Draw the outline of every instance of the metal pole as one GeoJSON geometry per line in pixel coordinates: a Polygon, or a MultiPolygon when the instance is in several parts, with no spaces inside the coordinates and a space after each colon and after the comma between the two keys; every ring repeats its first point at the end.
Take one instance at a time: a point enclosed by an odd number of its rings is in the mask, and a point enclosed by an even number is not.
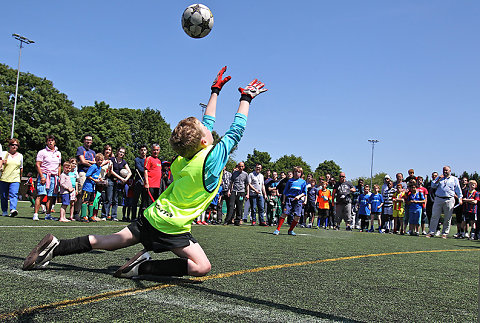
{"type": "Polygon", "coordinates": [[[374,148],[375,144],[379,142],[379,141],[375,139],[371,139],[367,141],[371,143],[372,143],[372,150],[371,167],[371,181],[370,188],[372,192],[373,190],[373,172],[374,154],[374,148]]]}
{"type": "Polygon", "coordinates": [[[11,134],[11,138],[15,137],[14,136],[14,129],[16,110],[17,101],[18,91],[19,79],[20,69],[21,55],[21,51],[23,47],[23,41],[20,41],[20,45],[18,63],[17,73],[16,86],[15,94],[14,105],[12,121],[11,134]]]}

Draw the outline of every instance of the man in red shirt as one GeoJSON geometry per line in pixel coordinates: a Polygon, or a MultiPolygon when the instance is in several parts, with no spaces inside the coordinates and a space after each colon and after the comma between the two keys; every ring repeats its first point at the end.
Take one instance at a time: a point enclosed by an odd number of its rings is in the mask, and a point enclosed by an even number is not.
{"type": "Polygon", "coordinates": [[[147,191],[148,195],[154,200],[158,198],[161,193],[162,181],[162,162],[158,157],[160,150],[160,146],[157,144],[153,144],[151,156],[147,157],[145,160],[144,166],[145,170],[144,175],[145,179],[144,180],[145,185],[144,186],[147,191]]]}

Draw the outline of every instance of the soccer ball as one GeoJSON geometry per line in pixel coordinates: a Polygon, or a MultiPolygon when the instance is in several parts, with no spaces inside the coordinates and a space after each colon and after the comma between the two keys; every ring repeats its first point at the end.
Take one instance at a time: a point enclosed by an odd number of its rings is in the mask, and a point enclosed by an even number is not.
{"type": "Polygon", "coordinates": [[[186,8],[182,15],[182,27],[186,34],[193,38],[202,38],[208,35],[213,27],[214,19],[213,21],[213,16],[209,8],[204,5],[200,4],[193,4],[186,8]]]}
{"type": "Polygon", "coordinates": [[[119,174],[122,178],[126,178],[127,177],[129,173],[127,169],[124,168],[120,170],[120,174],[119,174]]]}

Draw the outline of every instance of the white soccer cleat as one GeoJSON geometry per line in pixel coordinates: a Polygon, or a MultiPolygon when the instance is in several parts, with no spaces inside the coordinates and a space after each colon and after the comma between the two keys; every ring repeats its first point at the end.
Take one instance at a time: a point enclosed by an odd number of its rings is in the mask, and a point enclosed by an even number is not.
{"type": "Polygon", "coordinates": [[[133,278],[139,276],[138,272],[140,264],[146,261],[151,260],[151,256],[150,255],[145,248],[143,250],[139,252],[122,266],[115,272],[113,276],[119,278],[133,278]]]}
{"type": "Polygon", "coordinates": [[[53,257],[53,253],[54,249],[58,246],[59,240],[51,234],[47,234],[37,245],[30,253],[24,261],[23,270],[31,270],[37,268],[43,268],[47,266],[49,262],[53,257]]]}

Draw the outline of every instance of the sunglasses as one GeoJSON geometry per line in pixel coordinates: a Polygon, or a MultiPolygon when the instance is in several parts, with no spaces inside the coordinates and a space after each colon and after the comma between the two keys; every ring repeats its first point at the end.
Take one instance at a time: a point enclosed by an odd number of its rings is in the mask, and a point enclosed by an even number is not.
{"type": "Polygon", "coordinates": [[[9,144],[9,146],[13,147],[14,146],[19,147],[19,145],[17,144],[9,144]]]}

